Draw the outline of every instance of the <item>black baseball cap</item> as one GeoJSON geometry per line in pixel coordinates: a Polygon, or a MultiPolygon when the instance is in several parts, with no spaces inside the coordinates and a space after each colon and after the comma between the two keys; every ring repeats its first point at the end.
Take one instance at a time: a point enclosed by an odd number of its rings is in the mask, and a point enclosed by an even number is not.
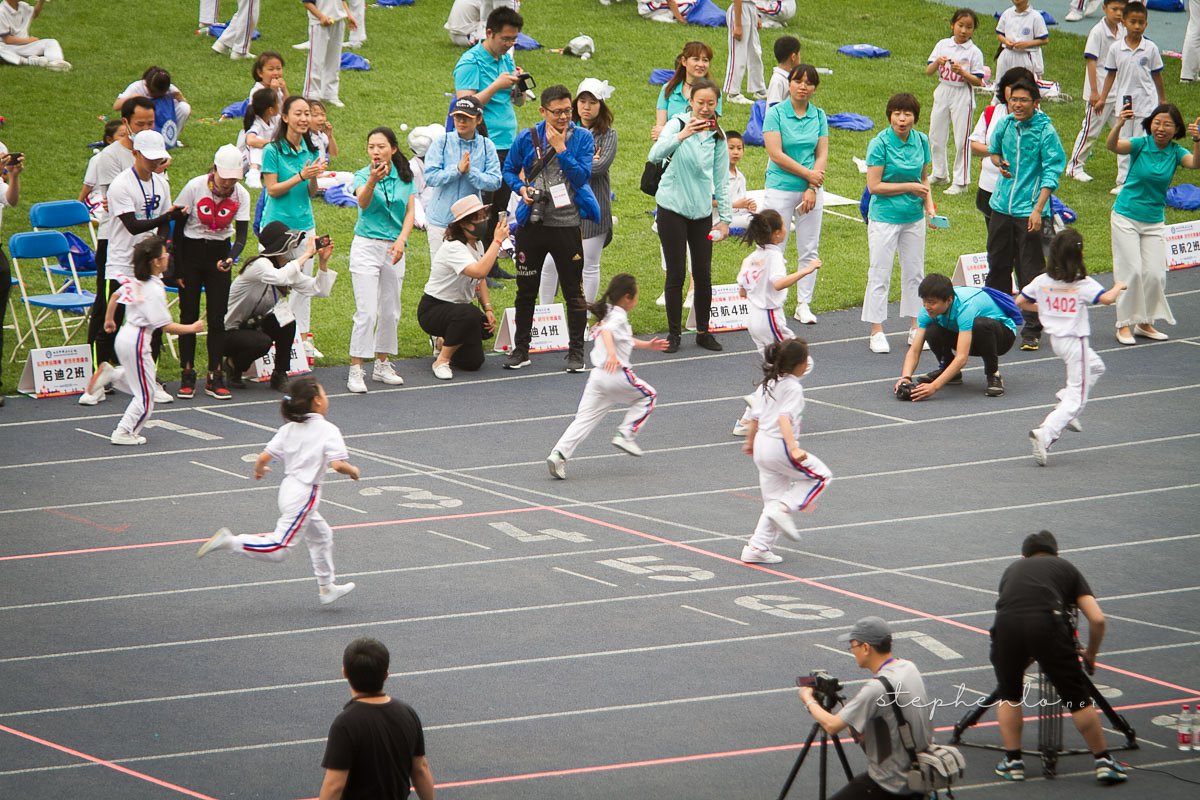
{"type": "Polygon", "coordinates": [[[475,96],[466,96],[457,99],[453,105],[451,111],[451,115],[465,115],[478,118],[483,116],[483,107],[475,96]]]}

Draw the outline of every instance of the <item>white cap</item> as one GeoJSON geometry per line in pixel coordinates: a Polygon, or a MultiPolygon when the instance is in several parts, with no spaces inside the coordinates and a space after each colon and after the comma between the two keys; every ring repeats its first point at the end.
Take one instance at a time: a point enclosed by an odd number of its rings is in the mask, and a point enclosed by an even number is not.
{"type": "Polygon", "coordinates": [[[407,142],[409,147],[417,157],[424,157],[433,139],[446,132],[444,125],[431,124],[412,129],[408,133],[407,142]]]}
{"type": "Polygon", "coordinates": [[[216,151],[213,162],[217,176],[224,179],[242,179],[244,175],[244,169],[241,151],[234,144],[224,144],[216,151]]]}
{"type": "Polygon", "coordinates": [[[579,85],[576,95],[577,96],[586,92],[592,95],[599,100],[606,100],[612,95],[614,88],[607,81],[603,81],[595,78],[585,78],[579,85]]]}
{"type": "Polygon", "coordinates": [[[168,158],[165,141],[161,133],[151,130],[146,130],[138,133],[133,137],[133,150],[140,153],[148,160],[160,160],[168,158]]]}

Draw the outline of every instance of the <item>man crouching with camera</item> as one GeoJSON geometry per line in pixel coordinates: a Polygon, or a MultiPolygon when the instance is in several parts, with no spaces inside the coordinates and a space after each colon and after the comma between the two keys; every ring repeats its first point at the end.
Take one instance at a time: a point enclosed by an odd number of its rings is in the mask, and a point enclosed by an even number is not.
{"type": "Polygon", "coordinates": [[[860,800],[895,797],[918,798],[923,795],[910,792],[907,775],[911,760],[898,732],[896,715],[890,706],[896,703],[911,730],[916,750],[925,750],[932,742],[931,720],[925,710],[925,689],[921,675],[914,663],[892,655],[892,635],[887,622],[878,617],[866,617],[857,621],[850,632],[839,637],[838,641],[846,642],[859,667],[870,671],[874,677],[866,681],[861,690],[835,714],[825,706],[833,706],[816,696],[814,690],[821,691],[820,678],[816,687],[802,686],[798,694],[809,713],[829,734],[836,735],[848,727],[863,747],[868,761],[867,772],[855,776],[849,784],[833,796],[832,800],[860,800]],[[890,697],[880,677],[886,678],[896,693],[890,697]]]}

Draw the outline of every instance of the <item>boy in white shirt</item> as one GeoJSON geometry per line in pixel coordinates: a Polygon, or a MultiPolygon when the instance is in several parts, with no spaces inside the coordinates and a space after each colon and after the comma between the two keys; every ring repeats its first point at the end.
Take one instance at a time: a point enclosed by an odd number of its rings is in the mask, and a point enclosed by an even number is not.
{"type": "Polygon", "coordinates": [[[1002,75],[1014,66],[1022,66],[1030,69],[1039,80],[1045,71],[1041,48],[1048,42],[1048,29],[1041,12],[1032,8],[1028,0],[1012,0],[1013,6],[1002,13],[996,27],[996,36],[1003,48],[997,59],[995,74],[1002,75]]]}
{"type": "Polygon", "coordinates": [[[791,72],[800,62],[801,43],[795,36],[786,35],[778,38],[773,45],[777,66],[773,68],[766,95],[766,101],[768,107],[788,99],[789,95],[789,77],[791,72]]]}
{"type": "Polygon", "coordinates": [[[16,65],[40,66],[55,71],[69,71],[72,65],[65,60],[61,45],[54,39],[42,39],[29,35],[29,28],[33,19],[39,16],[46,0],[38,0],[34,6],[20,0],[3,0],[0,4],[0,60],[16,65]]]}
{"type": "MultiPolygon", "coordinates": [[[[1164,65],[1158,46],[1144,35],[1148,22],[1148,13],[1145,4],[1134,1],[1126,4],[1121,19],[1127,34],[1109,49],[1104,64],[1107,74],[1097,99],[1091,104],[1096,111],[1102,110],[1111,94],[1114,100],[1114,113],[1119,114],[1128,97],[1135,115],[1122,128],[1121,138],[1133,139],[1143,119],[1165,100],[1162,72],[1164,65]]],[[[1111,190],[1112,195],[1118,194],[1129,169],[1129,155],[1118,155],[1117,185],[1111,190]]]]}
{"type": "Polygon", "coordinates": [[[1120,20],[1127,0],[1104,0],[1104,19],[1096,23],[1088,34],[1084,52],[1085,68],[1083,96],[1087,104],[1081,129],[1070,152],[1070,156],[1065,173],[1079,182],[1089,182],[1093,179],[1083,170],[1094,142],[1104,127],[1112,125],[1116,120],[1115,98],[1109,97],[1100,109],[1096,110],[1093,105],[1098,98],[1105,76],[1103,69],[1109,51],[1114,43],[1123,39],[1126,34],[1120,20]]]}
{"type": "Polygon", "coordinates": [[[304,96],[327,101],[339,109],[345,106],[338,97],[342,44],[346,24],[352,31],[357,28],[358,22],[350,13],[346,0],[304,0],[303,4],[309,16],[309,51],[304,92],[304,96]]]}
{"type": "Polygon", "coordinates": [[[757,203],[748,196],[746,177],[737,167],[744,155],[744,142],[741,133],[735,130],[728,130],[726,134],[726,142],[729,154],[729,168],[728,177],[729,195],[734,213],[733,220],[730,224],[731,228],[743,229],[747,227],[751,215],[757,211],[757,203]]]}

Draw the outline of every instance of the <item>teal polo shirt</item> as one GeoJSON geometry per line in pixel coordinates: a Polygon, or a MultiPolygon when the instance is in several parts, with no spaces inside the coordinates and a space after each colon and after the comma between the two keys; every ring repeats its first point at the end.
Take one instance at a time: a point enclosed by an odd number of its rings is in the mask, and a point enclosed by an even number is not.
{"type": "Polygon", "coordinates": [[[1013,321],[984,290],[970,287],[953,287],[955,297],[947,313],[932,318],[923,307],[917,318],[918,326],[924,330],[934,320],[944,329],[960,332],[972,330],[976,318],[984,317],[998,320],[1015,333],[1016,327],[1013,321]]]}
{"type": "MultiPolygon", "coordinates": [[[[682,81],[674,88],[669,97],[665,94],[665,84],[660,93],[656,106],[656,110],[666,110],[668,120],[681,113],[690,113],[690,103],[684,96],[683,91],[684,82],[682,81]]],[[[722,113],[723,103],[723,94],[718,99],[716,108],[718,116],[722,113]]]]}
{"type": "MultiPolygon", "coordinates": [[[[779,132],[784,154],[810,170],[815,163],[816,149],[820,138],[829,136],[829,132],[826,113],[821,109],[809,103],[804,114],[799,117],[790,99],[773,105],[767,112],[763,125],[763,132],[779,132]]],[[[766,172],[765,188],[794,192],[802,192],[809,188],[807,181],[789,172],[770,160],[766,172]]]]}
{"type": "MultiPolygon", "coordinates": [[[[869,167],[883,166],[882,181],[890,183],[921,182],[923,168],[932,161],[928,137],[919,131],[910,130],[907,141],[902,141],[890,125],[869,142],[866,162],[869,167]]],[[[924,202],[920,197],[910,194],[887,196],[871,194],[868,218],[875,221],[893,224],[907,224],[924,219],[924,202]]]]}
{"type": "MultiPolygon", "coordinates": [[[[371,202],[366,209],[359,207],[357,220],[354,230],[355,235],[371,239],[393,241],[400,235],[403,225],[410,196],[413,192],[412,182],[401,181],[393,163],[388,175],[375,185],[371,202]]],[[[354,192],[368,183],[370,166],[361,169],[355,173],[353,183],[354,192]]]]}
{"type": "MultiPolygon", "coordinates": [[[[455,91],[468,91],[475,93],[482,91],[492,84],[502,72],[514,72],[516,68],[512,56],[507,52],[496,59],[484,46],[482,42],[467,50],[459,59],[454,69],[455,91]]],[[[489,137],[498,151],[505,151],[511,148],[517,132],[517,120],[510,91],[500,89],[484,107],[483,113],[489,137]]]]}
{"type": "Polygon", "coordinates": [[[1144,223],[1161,223],[1165,221],[1164,206],[1167,192],[1176,170],[1189,151],[1173,140],[1164,148],[1160,149],[1149,135],[1131,139],[1130,163],[1126,180],[1113,207],[1114,212],[1133,220],[1144,223]]]}
{"type": "MultiPolygon", "coordinates": [[[[308,182],[302,180],[281,197],[273,197],[267,192],[261,224],[265,225],[273,221],[282,221],[289,229],[305,231],[314,229],[315,225],[308,182]]],[[[295,150],[284,140],[269,143],[263,150],[263,162],[261,173],[266,174],[275,174],[281,183],[299,174],[307,162],[317,160],[319,153],[315,150],[308,150],[302,138],[300,150],[295,150]]]]}

